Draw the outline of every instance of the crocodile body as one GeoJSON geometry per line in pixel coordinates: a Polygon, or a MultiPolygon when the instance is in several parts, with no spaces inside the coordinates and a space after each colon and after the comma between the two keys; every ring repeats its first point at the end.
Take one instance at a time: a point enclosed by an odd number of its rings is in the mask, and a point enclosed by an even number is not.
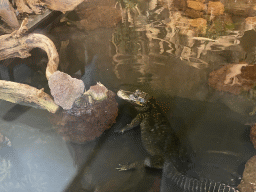
{"type": "MultiPolygon", "coordinates": [[[[167,176],[171,178],[172,183],[176,184],[182,189],[187,192],[193,191],[194,192],[236,192],[237,189],[221,183],[212,181],[208,179],[199,179],[186,176],[185,172],[182,171],[186,169],[185,161],[183,161],[184,150],[179,140],[171,126],[168,120],[162,112],[160,108],[157,104],[155,99],[151,97],[146,93],[139,90],[132,92],[121,90],[119,90],[117,94],[120,98],[129,102],[133,104],[138,112],[137,116],[133,119],[131,123],[126,125],[124,128],[118,131],[122,133],[140,125],[141,133],[141,137],[142,143],[144,147],[151,156],[144,160],[143,165],[156,168],[162,168],[164,163],[166,160],[169,162],[169,166],[171,166],[169,175],[167,176]]],[[[140,163],[136,162],[134,163],[125,165],[121,165],[118,169],[121,171],[132,169],[137,167],[140,163]]]]}

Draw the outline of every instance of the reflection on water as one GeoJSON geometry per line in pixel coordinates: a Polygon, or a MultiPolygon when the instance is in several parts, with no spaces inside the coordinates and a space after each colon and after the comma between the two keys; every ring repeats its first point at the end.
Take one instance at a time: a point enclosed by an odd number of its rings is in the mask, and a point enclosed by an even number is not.
{"type": "MultiPolygon", "coordinates": [[[[207,85],[209,72],[229,63],[238,63],[245,60],[246,50],[241,46],[240,41],[246,31],[251,28],[246,20],[242,22],[230,14],[223,13],[222,7],[226,6],[230,2],[198,2],[208,6],[207,15],[202,15],[196,18],[191,15],[191,10],[196,11],[195,6],[188,3],[196,3],[195,1],[184,4],[185,14],[174,8],[175,1],[168,1],[168,4],[156,5],[154,7],[151,0],[149,8],[144,15],[140,3],[134,4],[129,4],[127,9],[123,10],[123,20],[112,35],[111,44],[112,42],[111,51],[113,59],[113,69],[117,78],[120,80],[122,89],[127,89],[134,90],[134,87],[139,88],[157,97],[166,99],[170,96],[176,97],[174,106],[171,110],[174,116],[176,111],[179,107],[184,113],[179,117],[190,118],[190,122],[183,131],[187,130],[186,134],[192,143],[193,148],[198,152],[196,172],[203,177],[211,178],[218,181],[225,181],[232,185],[237,185],[241,179],[241,172],[237,173],[237,168],[247,160],[240,157],[230,157],[234,161],[227,170],[225,166],[230,166],[227,164],[222,164],[213,158],[218,155],[211,157],[204,155],[205,151],[213,150],[214,147],[219,149],[219,153],[225,153],[221,159],[228,159],[227,154],[236,153],[242,153],[243,149],[234,152],[231,146],[237,145],[241,142],[246,145],[245,149],[251,151],[247,158],[253,155],[253,149],[249,143],[246,144],[238,139],[239,135],[232,135],[235,139],[234,143],[226,138],[230,138],[230,131],[235,130],[241,133],[243,132],[243,124],[247,122],[255,122],[255,117],[249,117],[249,113],[255,103],[253,100],[249,101],[242,96],[235,96],[214,91],[207,85]],[[189,99],[187,102],[194,102],[190,100],[202,101],[201,107],[198,112],[184,103],[180,103],[179,97],[189,99]],[[212,102],[222,103],[230,108],[222,107],[218,108],[225,111],[222,115],[227,118],[220,118],[217,110],[205,101],[212,102]],[[223,170],[223,175],[219,177],[219,173],[215,172],[216,166],[218,170],[223,170]],[[233,115],[228,115],[231,109],[241,114],[232,113],[233,115]],[[235,126],[235,122],[239,122],[241,126],[235,126]],[[213,145],[217,142],[222,143],[222,145],[213,145]],[[195,116],[188,111],[195,111],[195,116]],[[216,127],[224,130],[223,131],[216,129],[216,127]],[[204,169],[208,169],[209,172],[205,172],[204,169]],[[193,116],[186,115],[186,112],[193,116]],[[216,122],[211,120],[216,118],[216,122]],[[208,136],[207,132],[212,132],[208,136]],[[226,152],[225,147],[229,147],[226,152]],[[212,158],[212,163],[208,161],[212,158]],[[219,116],[218,120],[215,116],[219,116]],[[199,138],[203,140],[198,141],[199,138]]],[[[198,14],[205,13],[203,9],[195,12],[198,14]]]]}
{"type": "MultiPolygon", "coordinates": [[[[248,24],[247,20],[239,20],[236,15],[232,15],[230,9],[230,2],[198,2],[199,6],[206,7],[198,10],[195,6],[196,2],[192,1],[187,4],[183,4],[177,1],[153,1],[147,2],[121,1],[122,11],[122,23],[117,27],[112,35],[111,44],[111,55],[113,59],[114,73],[124,87],[143,87],[147,92],[160,95],[162,94],[192,99],[206,100],[215,101],[220,99],[219,92],[212,94],[207,84],[209,72],[229,63],[238,63],[245,60],[246,50],[243,48],[245,44],[243,39],[243,47],[240,43],[241,38],[248,29],[246,27],[248,24]],[[201,17],[191,14],[192,10],[197,12],[201,17]],[[229,7],[229,11],[225,13],[223,7],[229,7]]],[[[237,106],[237,113],[242,106],[237,106]]],[[[251,12],[246,17],[254,15],[251,12]]],[[[252,100],[249,105],[255,105],[252,100]]],[[[245,9],[249,9],[246,5],[245,9]]]]}

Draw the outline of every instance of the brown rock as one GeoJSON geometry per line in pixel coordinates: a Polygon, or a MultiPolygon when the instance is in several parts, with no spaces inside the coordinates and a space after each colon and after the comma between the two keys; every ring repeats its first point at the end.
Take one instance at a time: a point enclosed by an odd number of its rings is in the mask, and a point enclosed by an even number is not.
{"type": "Polygon", "coordinates": [[[256,149],[256,124],[255,124],[251,127],[250,132],[250,139],[253,144],[255,149],[256,149]]]}
{"type": "Polygon", "coordinates": [[[241,70],[241,76],[240,74],[241,78],[242,78],[247,81],[250,81],[255,82],[256,80],[256,65],[249,65],[245,67],[242,67],[241,70]]]}
{"type": "MultiPolygon", "coordinates": [[[[77,143],[84,143],[93,140],[101,135],[105,130],[110,128],[114,123],[118,113],[118,105],[115,98],[117,96],[112,91],[108,90],[106,99],[100,100],[95,100],[91,98],[91,96],[84,94],[79,98],[75,102],[71,110],[64,110],[62,111],[54,117],[57,132],[62,136],[65,141],[69,141],[77,143]]],[[[102,91],[105,92],[105,90],[102,91]]]]}
{"type": "MultiPolygon", "coordinates": [[[[188,1],[184,0],[174,0],[173,2],[173,6],[179,10],[180,10],[184,11],[186,8],[187,7],[186,2],[188,1]]],[[[164,1],[161,3],[164,5],[166,5],[166,2],[164,1]]]]}
{"type": "Polygon", "coordinates": [[[194,10],[194,9],[187,8],[185,11],[185,15],[188,17],[195,18],[202,18],[203,16],[203,12],[194,10]]]}
{"type": "Polygon", "coordinates": [[[229,64],[219,69],[214,71],[209,74],[208,84],[212,87],[219,91],[224,91],[232,93],[237,95],[241,93],[241,91],[245,90],[246,91],[250,90],[253,86],[253,81],[248,81],[248,80],[244,78],[244,74],[241,74],[244,69],[245,71],[248,65],[249,64],[241,63],[239,64],[229,64]]]}
{"type": "Polygon", "coordinates": [[[202,11],[205,10],[206,7],[205,4],[201,3],[203,2],[196,1],[192,1],[188,0],[187,3],[187,7],[191,8],[198,11],[202,11]]]}
{"type": "Polygon", "coordinates": [[[216,16],[221,15],[224,13],[224,6],[221,2],[217,2],[209,1],[207,11],[208,14],[216,16]]]}
{"type": "Polygon", "coordinates": [[[239,191],[244,192],[254,192],[256,189],[256,156],[252,156],[247,162],[245,166],[244,173],[243,171],[243,176],[241,182],[238,186],[239,191]]]}
{"type": "Polygon", "coordinates": [[[226,12],[233,15],[245,17],[254,16],[255,14],[254,5],[255,7],[255,0],[224,0],[226,1],[221,1],[224,3],[225,11],[226,12]]]}
{"type": "Polygon", "coordinates": [[[54,101],[55,103],[60,106],[64,109],[71,109],[72,106],[75,100],[81,96],[84,92],[84,85],[83,81],[75,78],[73,78],[67,74],[59,71],[55,71],[49,78],[48,82],[50,89],[52,97],[53,95],[54,101]]]}
{"type": "Polygon", "coordinates": [[[89,90],[84,94],[86,94],[90,95],[92,98],[92,99],[96,100],[100,101],[98,100],[103,100],[107,98],[107,94],[108,90],[103,84],[99,83],[96,84],[98,85],[92,86],[91,86],[89,90]]]}
{"type": "Polygon", "coordinates": [[[256,17],[247,17],[245,20],[244,30],[246,31],[247,30],[254,30],[256,27],[256,17]]]}
{"type": "Polygon", "coordinates": [[[205,34],[206,32],[207,26],[207,22],[206,20],[202,18],[197,18],[199,19],[192,19],[190,20],[190,24],[191,26],[196,28],[198,33],[205,34]]]}
{"type": "Polygon", "coordinates": [[[79,16],[82,20],[78,22],[77,21],[77,26],[80,28],[88,30],[93,30],[100,27],[105,28],[110,28],[116,26],[117,23],[122,20],[121,14],[121,10],[114,8],[116,7],[104,6],[100,6],[92,5],[89,7],[86,8],[88,9],[81,11],[81,9],[78,13],[79,16]]]}

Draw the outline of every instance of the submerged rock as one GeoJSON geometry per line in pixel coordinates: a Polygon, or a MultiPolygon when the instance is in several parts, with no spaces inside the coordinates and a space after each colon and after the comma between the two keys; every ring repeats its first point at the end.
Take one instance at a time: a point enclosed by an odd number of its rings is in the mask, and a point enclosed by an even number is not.
{"type": "Polygon", "coordinates": [[[189,20],[190,25],[195,28],[195,31],[201,34],[205,34],[207,29],[207,23],[206,19],[200,18],[196,18],[198,19],[193,19],[189,20]]]}
{"type": "Polygon", "coordinates": [[[255,5],[255,1],[245,0],[225,0],[221,2],[223,3],[225,8],[225,12],[226,12],[235,16],[244,17],[253,16],[255,15],[255,11],[254,7],[255,5]]]}
{"type": "Polygon", "coordinates": [[[116,26],[118,22],[122,21],[121,10],[117,8],[116,7],[116,1],[114,0],[110,0],[106,1],[102,0],[92,0],[90,1],[85,1],[78,6],[75,10],[76,13],[79,19],[79,21],[73,22],[71,20],[71,23],[75,24],[77,27],[83,30],[94,30],[98,28],[111,28],[116,26]]]}
{"type": "Polygon", "coordinates": [[[208,6],[207,12],[208,14],[216,16],[221,15],[224,13],[224,6],[220,1],[216,2],[212,1],[209,1],[208,6]]]}
{"type": "Polygon", "coordinates": [[[243,91],[248,91],[252,89],[256,81],[255,75],[253,72],[256,68],[256,66],[252,65],[249,65],[245,63],[240,63],[238,64],[230,64],[226,65],[223,67],[210,73],[209,77],[208,84],[219,91],[224,91],[232,93],[236,95],[240,94],[243,91]]]}
{"type": "Polygon", "coordinates": [[[250,30],[254,30],[256,27],[256,17],[247,17],[245,20],[244,25],[244,29],[245,31],[250,30]]]}
{"type": "Polygon", "coordinates": [[[114,123],[118,113],[118,105],[115,98],[116,94],[106,88],[102,84],[98,84],[90,88],[90,95],[87,92],[77,99],[70,110],[64,110],[59,112],[56,116],[54,120],[57,127],[57,132],[62,136],[65,141],[70,141],[76,143],[84,143],[93,140],[101,135],[105,130],[110,128],[114,123]],[[92,97],[92,91],[94,95],[99,95],[95,97],[92,97]]]}
{"type": "Polygon", "coordinates": [[[202,18],[204,13],[203,12],[188,8],[185,10],[185,15],[192,18],[202,18]]]}
{"type": "Polygon", "coordinates": [[[101,27],[104,28],[111,28],[116,26],[119,21],[121,21],[121,11],[113,7],[105,6],[96,6],[98,7],[93,7],[87,11],[88,16],[86,16],[85,20],[84,17],[81,21],[77,22],[77,26],[82,29],[90,30],[94,30],[101,27]]]}
{"type": "Polygon", "coordinates": [[[191,0],[187,1],[187,5],[188,7],[198,11],[204,11],[206,9],[206,5],[201,2],[197,1],[189,1],[191,0]]]}

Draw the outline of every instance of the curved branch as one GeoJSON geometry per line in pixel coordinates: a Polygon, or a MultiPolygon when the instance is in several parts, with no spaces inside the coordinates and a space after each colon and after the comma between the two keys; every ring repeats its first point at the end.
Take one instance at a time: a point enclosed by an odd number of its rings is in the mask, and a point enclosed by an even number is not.
{"type": "Polygon", "coordinates": [[[43,49],[47,54],[48,58],[48,62],[46,70],[46,77],[48,80],[50,76],[57,70],[59,62],[59,56],[56,48],[54,44],[49,38],[44,35],[40,34],[29,34],[27,38],[24,39],[24,41],[28,48],[30,50],[37,47],[43,49]]]}
{"type": "Polygon", "coordinates": [[[29,57],[30,55],[30,51],[34,48],[40,48],[44,50],[47,54],[48,58],[48,62],[46,70],[46,78],[49,79],[50,75],[57,71],[58,66],[59,62],[59,56],[56,48],[53,42],[47,37],[45,35],[33,33],[25,36],[22,36],[22,34],[26,29],[25,23],[24,25],[22,25],[20,29],[10,34],[0,36],[0,60],[2,60],[15,57],[24,58],[29,57]]]}
{"type": "Polygon", "coordinates": [[[45,109],[52,113],[54,113],[58,110],[59,106],[55,104],[51,96],[46,93],[41,89],[39,90],[31,86],[24,84],[9,81],[1,80],[0,81],[0,98],[1,100],[5,100],[10,102],[28,106],[41,109],[45,109]]]}

